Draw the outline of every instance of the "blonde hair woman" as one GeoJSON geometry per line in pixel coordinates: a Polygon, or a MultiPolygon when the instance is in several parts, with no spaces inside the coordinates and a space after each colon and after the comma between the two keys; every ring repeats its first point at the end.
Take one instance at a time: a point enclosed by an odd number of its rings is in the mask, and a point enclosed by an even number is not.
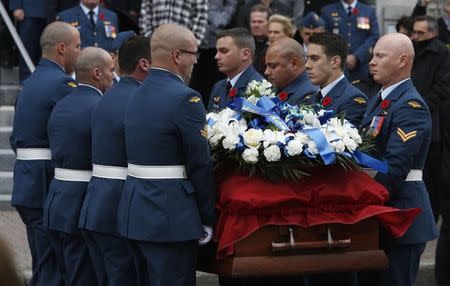
{"type": "Polygon", "coordinates": [[[294,32],[294,27],[292,22],[290,18],[278,14],[274,14],[269,18],[268,33],[268,40],[269,44],[279,39],[289,37],[289,38],[293,36],[294,32]]]}

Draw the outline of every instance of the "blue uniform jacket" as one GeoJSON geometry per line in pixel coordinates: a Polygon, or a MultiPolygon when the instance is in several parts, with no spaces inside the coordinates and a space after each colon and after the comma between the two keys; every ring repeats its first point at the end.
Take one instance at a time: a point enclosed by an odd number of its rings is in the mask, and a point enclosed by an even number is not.
{"type": "Polygon", "coordinates": [[[349,72],[351,81],[359,80],[368,81],[369,77],[368,63],[374,46],[379,37],[379,29],[375,10],[370,6],[357,2],[355,12],[349,17],[341,2],[337,2],[323,7],[321,14],[322,19],[325,21],[327,31],[340,35],[348,44],[349,50],[349,54],[353,54],[358,60],[358,64],[354,69],[349,72]]]}
{"type": "MultiPolygon", "coordinates": [[[[344,77],[334,86],[322,100],[322,104],[324,104],[324,100],[327,96],[331,98],[331,103],[323,108],[327,110],[333,110],[333,116],[337,115],[343,112],[346,112],[345,118],[349,121],[355,126],[359,126],[367,106],[367,99],[366,95],[357,88],[350,84],[348,80],[344,77]]],[[[315,94],[313,99],[315,99],[317,94],[315,94]]]]}
{"type": "Polygon", "coordinates": [[[187,179],[139,179],[128,175],[119,206],[119,233],[131,239],[155,242],[162,242],[196,240],[203,234],[202,225],[213,225],[215,221],[215,202],[216,194],[208,143],[206,136],[206,117],[200,94],[186,86],[178,76],[168,71],[153,68],[145,81],[129,101],[125,117],[125,129],[128,163],[140,165],[165,166],[170,165],[186,165],[187,179]]]}
{"type": "Polygon", "coordinates": [[[309,78],[307,73],[304,71],[292,82],[287,86],[279,92],[288,92],[288,98],[286,102],[292,105],[296,105],[307,101],[317,92],[318,88],[317,86],[313,85],[309,78]]]}
{"type": "MultiPolygon", "coordinates": [[[[227,78],[219,81],[214,85],[211,93],[209,102],[208,107],[209,112],[220,110],[226,107],[232,100],[226,93],[227,78]]],[[[249,83],[253,80],[261,81],[264,79],[254,68],[251,64],[241,75],[233,87],[233,88],[237,89],[237,93],[236,97],[238,97],[245,92],[248,83],[249,83]]]]}
{"type": "MultiPolygon", "coordinates": [[[[50,146],[54,167],[59,168],[81,170],[92,170],[91,152],[92,146],[91,141],[91,116],[96,104],[101,100],[101,94],[98,90],[86,85],[79,85],[76,90],[60,101],[55,107],[50,117],[48,124],[48,130],[50,146]]],[[[45,201],[44,214],[44,226],[50,229],[70,233],[76,233],[78,230],[78,225],[81,207],[83,203],[88,183],[86,182],[72,182],[53,179],[51,183],[49,193],[45,201]]]]}
{"type": "Polygon", "coordinates": [[[396,241],[401,244],[409,244],[424,243],[437,237],[437,232],[426,188],[423,181],[404,181],[411,169],[423,169],[431,136],[431,120],[429,111],[425,103],[413,85],[412,81],[408,80],[397,87],[386,98],[390,103],[384,113],[379,104],[376,108],[377,98],[373,97],[370,101],[361,124],[362,129],[367,131],[373,118],[386,113],[380,132],[376,138],[376,145],[383,158],[387,162],[389,169],[387,174],[377,173],[375,179],[384,185],[390,193],[390,198],[387,205],[403,209],[420,207],[422,211],[402,238],[396,241]]]}
{"type": "MultiPolygon", "coordinates": [[[[113,166],[127,167],[127,162],[124,127],[124,119],[127,103],[130,97],[137,89],[140,85],[140,82],[130,77],[121,77],[120,81],[113,85],[104,95],[102,99],[98,104],[92,116],[92,160],[93,164],[113,166]]],[[[117,211],[125,180],[93,177],[89,183],[86,195],[81,212],[79,228],[110,234],[117,234],[117,211]]]]}
{"type": "MultiPolygon", "coordinates": [[[[62,98],[75,89],[76,85],[72,78],[66,74],[64,70],[61,66],[50,60],[46,59],[42,59],[32,74],[24,82],[21,90],[18,95],[14,114],[13,129],[10,139],[11,146],[14,151],[18,148],[49,148],[47,129],[47,125],[50,114],[55,104],[62,98]]],[[[11,204],[33,208],[42,208],[45,197],[50,181],[53,176],[53,169],[51,168],[50,161],[42,160],[16,160],[14,168],[14,180],[11,204]]]]}
{"type": "Polygon", "coordinates": [[[102,48],[106,50],[110,50],[112,42],[118,33],[118,19],[116,13],[113,12],[99,5],[99,10],[95,29],[93,29],[89,19],[82,9],[80,5],[75,6],[77,7],[65,10],[58,14],[57,20],[66,22],[77,28],[80,34],[81,42],[81,49],[90,46],[94,46],[102,48]]]}
{"type": "Polygon", "coordinates": [[[42,0],[10,0],[9,3],[9,8],[12,12],[13,11],[17,9],[23,9],[25,14],[25,17],[42,18],[46,18],[50,15],[50,11],[48,3],[48,1],[42,0]]]}

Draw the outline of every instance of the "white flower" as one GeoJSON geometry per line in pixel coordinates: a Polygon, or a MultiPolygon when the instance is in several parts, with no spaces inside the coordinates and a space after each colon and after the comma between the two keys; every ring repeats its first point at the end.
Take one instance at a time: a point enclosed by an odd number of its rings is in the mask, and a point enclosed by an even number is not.
{"type": "Polygon", "coordinates": [[[343,142],[348,150],[351,152],[354,152],[358,146],[356,142],[354,140],[347,136],[348,137],[344,137],[343,142]]]}
{"type": "Polygon", "coordinates": [[[303,144],[303,145],[310,141],[310,139],[308,135],[302,132],[297,132],[295,135],[295,140],[297,140],[303,144]]]}
{"type": "Polygon", "coordinates": [[[317,146],[315,142],[311,140],[307,142],[309,152],[313,154],[314,155],[318,154],[319,152],[317,148],[317,146]]]}
{"type": "Polygon", "coordinates": [[[272,162],[273,161],[279,161],[281,157],[281,155],[280,148],[276,145],[272,145],[263,150],[264,155],[267,160],[268,161],[272,162]]]}
{"type": "Polygon", "coordinates": [[[231,135],[226,136],[222,142],[223,147],[226,149],[231,150],[235,150],[236,146],[236,144],[238,144],[240,140],[239,137],[233,134],[229,134],[231,135]]]}
{"type": "Polygon", "coordinates": [[[306,110],[302,110],[301,112],[304,118],[304,120],[305,124],[312,125],[315,120],[316,118],[317,120],[316,114],[312,111],[306,110]]]}
{"type": "Polygon", "coordinates": [[[258,103],[259,98],[255,97],[257,96],[252,95],[248,97],[247,100],[251,103],[256,105],[257,101],[258,103]]]}
{"type": "Polygon", "coordinates": [[[258,161],[258,157],[259,153],[257,149],[255,148],[246,148],[242,154],[242,157],[245,162],[251,163],[253,164],[257,162],[258,161]]]}
{"type": "Polygon", "coordinates": [[[212,147],[216,147],[219,143],[219,141],[225,136],[222,134],[215,134],[217,135],[212,136],[209,141],[212,147]]]}
{"type": "Polygon", "coordinates": [[[269,145],[274,145],[278,143],[279,142],[283,144],[285,144],[285,136],[283,131],[273,131],[269,129],[265,129],[267,130],[264,130],[263,141],[263,145],[266,149],[269,145]]]}
{"type": "Polygon", "coordinates": [[[247,130],[243,135],[244,142],[247,146],[257,148],[259,147],[263,138],[263,134],[262,130],[258,129],[250,128],[252,129],[247,130]]]}
{"type": "Polygon", "coordinates": [[[304,145],[301,141],[297,139],[292,139],[294,140],[289,141],[286,147],[287,154],[290,156],[294,156],[299,155],[302,153],[303,149],[303,145],[304,145]]]}
{"type": "Polygon", "coordinates": [[[341,153],[345,151],[345,145],[343,141],[341,140],[335,140],[337,141],[330,142],[330,145],[334,148],[336,153],[341,153]]]}

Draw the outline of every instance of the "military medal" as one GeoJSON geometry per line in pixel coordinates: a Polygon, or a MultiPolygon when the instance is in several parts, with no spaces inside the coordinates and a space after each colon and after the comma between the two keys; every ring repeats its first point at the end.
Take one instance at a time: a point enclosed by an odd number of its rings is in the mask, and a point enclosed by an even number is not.
{"type": "Polygon", "coordinates": [[[116,30],[115,26],[110,24],[110,22],[106,21],[104,22],[105,32],[106,37],[111,38],[115,38],[116,36],[116,30]]]}
{"type": "Polygon", "coordinates": [[[385,116],[374,116],[372,120],[370,125],[368,129],[368,133],[372,138],[376,137],[379,133],[382,127],[383,123],[385,119],[385,116]]]}
{"type": "Polygon", "coordinates": [[[357,17],[357,28],[365,30],[369,30],[370,28],[370,21],[368,17],[360,16],[361,17],[357,17]]]}

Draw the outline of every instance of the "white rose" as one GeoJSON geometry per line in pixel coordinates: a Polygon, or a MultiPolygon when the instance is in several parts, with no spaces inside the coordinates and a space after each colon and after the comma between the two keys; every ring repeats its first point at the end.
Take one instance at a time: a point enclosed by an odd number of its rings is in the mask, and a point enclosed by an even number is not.
{"type": "Polygon", "coordinates": [[[345,145],[343,141],[341,140],[337,140],[330,143],[330,145],[334,148],[336,153],[341,153],[345,151],[345,145]]]}
{"type": "Polygon", "coordinates": [[[253,164],[257,162],[258,161],[258,157],[259,153],[257,149],[255,148],[246,148],[242,154],[242,157],[245,162],[251,163],[253,164]]]}
{"type": "Polygon", "coordinates": [[[257,148],[259,147],[263,138],[263,131],[258,129],[250,128],[252,129],[247,130],[243,135],[244,142],[247,146],[257,148]]]}
{"type": "Polygon", "coordinates": [[[309,142],[308,140],[308,144],[307,142],[309,152],[310,152],[314,155],[315,155],[319,153],[316,143],[314,141],[310,140],[309,142]]]}
{"type": "Polygon", "coordinates": [[[299,155],[302,153],[303,149],[303,145],[304,145],[301,141],[297,139],[292,139],[294,140],[289,141],[286,147],[287,154],[290,156],[294,156],[299,155]]]}
{"type": "Polygon", "coordinates": [[[349,137],[344,137],[343,142],[347,148],[350,152],[354,152],[358,146],[354,140],[349,137]]]}
{"type": "Polygon", "coordinates": [[[279,161],[281,157],[281,155],[280,148],[276,145],[272,145],[265,149],[264,150],[264,155],[268,161],[272,162],[273,161],[279,161]]]}
{"type": "Polygon", "coordinates": [[[219,143],[220,140],[224,137],[223,134],[217,134],[213,136],[212,136],[209,141],[212,147],[216,147],[219,143]]]}
{"type": "Polygon", "coordinates": [[[306,110],[302,110],[302,112],[301,112],[304,117],[304,120],[305,124],[312,125],[317,118],[315,113],[311,111],[306,110]]]}
{"type": "Polygon", "coordinates": [[[305,144],[310,141],[310,139],[308,135],[302,132],[297,132],[295,135],[295,140],[299,140],[302,144],[305,144]]]}
{"type": "Polygon", "coordinates": [[[222,142],[223,147],[226,149],[231,150],[235,150],[236,146],[236,144],[238,144],[240,140],[238,136],[234,135],[231,134],[231,135],[226,136],[222,142]]]}
{"type": "Polygon", "coordinates": [[[251,103],[256,105],[257,101],[258,103],[259,98],[258,98],[253,95],[250,96],[246,99],[251,103]]]}

